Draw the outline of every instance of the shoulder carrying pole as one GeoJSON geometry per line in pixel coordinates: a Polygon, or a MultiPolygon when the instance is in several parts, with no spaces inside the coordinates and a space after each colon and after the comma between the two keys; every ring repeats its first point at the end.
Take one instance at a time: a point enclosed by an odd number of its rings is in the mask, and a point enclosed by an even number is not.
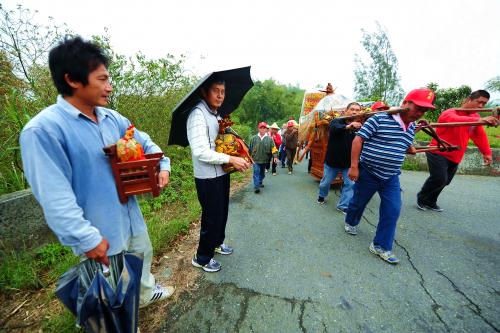
{"type": "Polygon", "coordinates": [[[454,110],[462,112],[474,113],[481,112],[491,112],[491,115],[498,118],[500,117],[500,107],[495,107],[491,108],[458,108],[454,109],[454,110]]]}
{"type": "Polygon", "coordinates": [[[376,111],[361,113],[356,115],[348,116],[342,116],[334,118],[335,119],[350,120],[362,117],[367,118],[374,115],[379,113],[383,113],[394,114],[408,111],[410,109],[408,108],[395,108],[393,109],[380,111],[376,111]]]}

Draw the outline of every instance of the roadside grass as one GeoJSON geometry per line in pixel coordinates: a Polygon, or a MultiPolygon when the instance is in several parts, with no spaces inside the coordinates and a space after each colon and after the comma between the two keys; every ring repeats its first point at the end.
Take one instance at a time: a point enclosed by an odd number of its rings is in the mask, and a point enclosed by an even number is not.
{"type": "MultiPolygon", "coordinates": [[[[51,243],[32,250],[5,252],[0,252],[0,291],[6,295],[6,299],[20,293],[41,295],[37,305],[40,309],[38,322],[32,325],[45,332],[83,332],[75,326],[75,320],[72,314],[59,303],[54,294],[55,284],[60,276],[72,266],[79,262],[79,257],[75,256],[69,248],[57,243],[51,243]]],[[[173,241],[180,236],[188,232],[191,223],[198,221],[201,213],[193,178],[190,155],[188,149],[178,148],[173,148],[167,154],[172,162],[171,181],[158,198],[146,197],[140,198],[140,206],[147,225],[155,256],[159,256],[170,247],[173,241]]],[[[230,176],[232,184],[244,181],[246,174],[234,173],[230,176]]],[[[0,330],[5,329],[9,330],[9,321],[14,318],[6,318],[0,322],[0,330]]]]}
{"type": "Polygon", "coordinates": [[[45,287],[54,282],[58,277],[72,266],[78,262],[78,257],[74,256],[69,248],[57,243],[50,243],[33,250],[15,251],[8,252],[0,251],[3,259],[0,265],[0,290],[6,291],[10,290],[23,289],[33,290],[45,287]]]}
{"type": "Polygon", "coordinates": [[[406,158],[405,159],[401,168],[403,170],[417,171],[421,171],[422,169],[414,160],[406,158]]]}
{"type": "Polygon", "coordinates": [[[488,139],[491,148],[500,148],[500,127],[485,127],[486,134],[488,135],[488,139]]]}
{"type": "Polygon", "coordinates": [[[63,308],[61,312],[47,318],[42,322],[42,326],[41,328],[42,332],[62,332],[67,333],[84,332],[84,330],[75,326],[75,318],[71,312],[64,308],[63,308]]]}

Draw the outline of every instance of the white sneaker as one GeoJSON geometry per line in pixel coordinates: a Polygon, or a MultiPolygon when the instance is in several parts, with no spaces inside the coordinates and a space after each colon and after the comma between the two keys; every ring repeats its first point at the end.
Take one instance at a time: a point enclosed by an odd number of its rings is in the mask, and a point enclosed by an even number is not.
{"type": "Polygon", "coordinates": [[[375,246],[372,241],[369,247],[370,252],[378,256],[385,261],[391,264],[395,264],[399,263],[400,260],[390,251],[386,251],[379,246],[375,246]]]}
{"type": "Polygon", "coordinates": [[[357,228],[356,226],[352,226],[346,223],[345,224],[345,225],[344,229],[346,233],[353,235],[357,235],[357,228]]]}
{"type": "Polygon", "coordinates": [[[140,305],[140,309],[148,306],[156,302],[157,302],[161,301],[169,297],[174,294],[175,288],[172,286],[168,286],[164,287],[158,284],[154,287],[150,301],[144,304],[140,305]]]}

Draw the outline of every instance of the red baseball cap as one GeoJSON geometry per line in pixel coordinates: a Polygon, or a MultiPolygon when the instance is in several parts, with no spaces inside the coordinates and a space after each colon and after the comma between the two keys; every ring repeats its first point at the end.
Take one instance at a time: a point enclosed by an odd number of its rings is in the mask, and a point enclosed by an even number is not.
{"type": "Polygon", "coordinates": [[[289,127],[293,127],[294,125],[294,123],[291,119],[289,122],[288,120],[287,126],[289,127]]]}
{"type": "Polygon", "coordinates": [[[375,111],[378,110],[389,110],[387,109],[391,108],[382,101],[377,101],[371,106],[371,110],[375,111]]]}
{"type": "Polygon", "coordinates": [[[415,89],[409,92],[405,98],[404,101],[410,101],[419,106],[427,108],[435,109],[435,106],[431,103],[433,103],[435,98],[435,94],[432,90],[425,88],[418,88],[420,89],[415,89]]]}
{"type": "Polygon", "coordinates": [[[266,122],[261,122],[258,124],[258,128],[267,128],[267,126],[268,126],[266,122]]]}

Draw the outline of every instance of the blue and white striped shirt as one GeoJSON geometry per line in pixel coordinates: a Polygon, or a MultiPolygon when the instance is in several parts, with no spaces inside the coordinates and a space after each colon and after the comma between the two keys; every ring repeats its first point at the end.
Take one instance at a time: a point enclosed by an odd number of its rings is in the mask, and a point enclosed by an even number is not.
{"type": "Polygon", "coordinates": [[[404,160],[407,149],[412,145],[415,134],[415,123],[411,123],[406,131],[402,129],[400,124],[390,115],[386,113],[379,113],[369,118],[357,133],[364,141],[360,158],[360,162],[373,174],[378,177],[385,180],[392,176],[400,174],[400,170],[404,160]]]}

